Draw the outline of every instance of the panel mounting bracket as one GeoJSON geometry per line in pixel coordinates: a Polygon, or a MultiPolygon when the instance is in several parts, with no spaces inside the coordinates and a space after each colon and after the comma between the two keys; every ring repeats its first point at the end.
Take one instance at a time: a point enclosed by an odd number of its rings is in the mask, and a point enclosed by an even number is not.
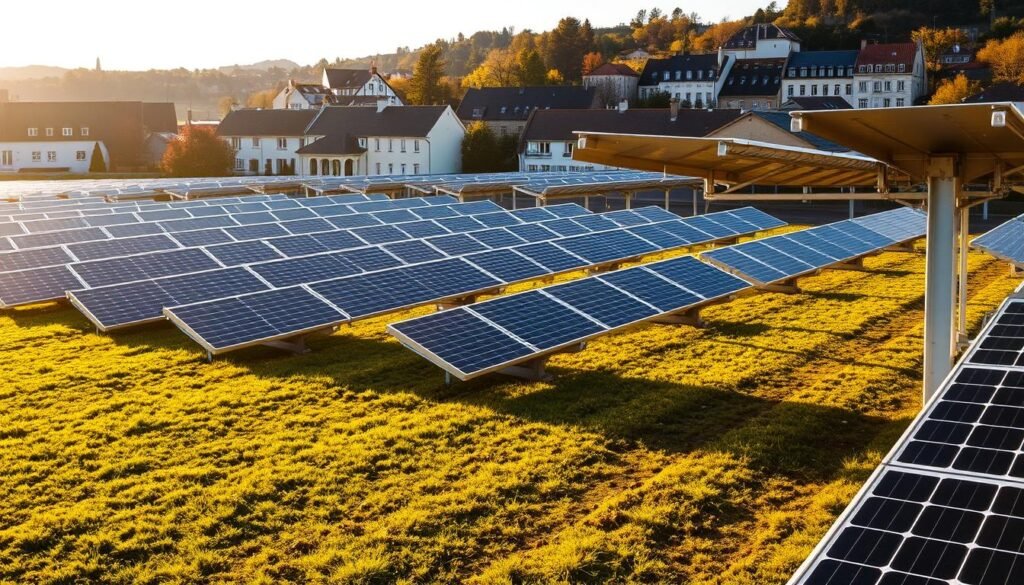
{"type": "Polygon", "coordinates": [[[827,269],[832,270],[866,272],[869,270],[864,266],[864,256],[863,256],[847,261],[828,266],[827,269]]]}
{"type": "Polygon", "coordinates": [[[760,284],[756,285],[756,289],[766,292],[772,292],[784,294],[798,294],[802,292],[796,282],[796,277],[775,283],[767,284],[760,284]]]}
{"type": "Polygon", "coordinates": [[[509,366],[498,371],[498,373],[531,381],[549,381],[553,379],[553,375],[546,371],[546,364],[549,358],[554,355],[566,353],[577,353],[584,350],[587,346],[586,342],[581,342],[532,359],[517,365],[509,366]]]}

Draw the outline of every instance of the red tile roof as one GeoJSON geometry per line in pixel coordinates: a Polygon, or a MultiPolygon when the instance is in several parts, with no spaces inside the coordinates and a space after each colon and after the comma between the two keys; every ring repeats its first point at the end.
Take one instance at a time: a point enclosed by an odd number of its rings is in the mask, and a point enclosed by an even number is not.
{"type": "Polygon", "coordinates": [[[623,76],[638,77],[638,73],[625,64],[615,63],[604,63],[586,75],[591,76],[623,76]]]}
{"type": "Polygon", "coordinates": [[[860,50],[856,63],[858,70],[861,65],[868,65],[905,64],[908,74],[912,70],[917,48],[916,43],[895,43],[891,44],[869,44],[860,50]]]}

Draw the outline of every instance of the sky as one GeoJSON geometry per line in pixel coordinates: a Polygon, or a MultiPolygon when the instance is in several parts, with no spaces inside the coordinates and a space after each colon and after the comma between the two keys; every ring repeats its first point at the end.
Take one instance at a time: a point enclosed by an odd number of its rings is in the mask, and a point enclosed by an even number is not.
{"type": "MultiPolygon", "coordinates": [[[[539,31],[552,29],[563,16],[587,17],[596,28],[628,22],[638,10],[652,8],[651,2],[596,0],[588,2],[561,0],[392,1],[332,0],[294,4],[259,1],[243,3],[220,0],[177,0],[172,3],[123,0],[50,0],[41,5],[34,2],[6,2],[0,22],[0,67],[40,65],[93,68],[97,56],[105,69],[136,70],[182,67],[193,69],[252,63],[268,59],[289,59],[306,66],[322,58],[351,58],[394,51],[397,46],[416,48],[440,38],[451,38],[462,32],[468,35],[478,30],[499,30],[504,26],[539,31]]],[[[769,0],[691,0],[658,6],[668,13],[678,4],[688,13],[697,12],[705,22],[748,16],[769,0]]]]}

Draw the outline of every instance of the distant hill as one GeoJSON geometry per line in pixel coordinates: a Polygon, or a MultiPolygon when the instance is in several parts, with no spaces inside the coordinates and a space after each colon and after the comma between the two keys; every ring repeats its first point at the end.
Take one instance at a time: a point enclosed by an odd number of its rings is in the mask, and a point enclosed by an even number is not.
{"type": "Polygon", "coordinates": [[[290,71],[301,66],[295,62],[287,59],[278,59],[274,60],[266,60],[247,65],[233,65],[220,67],[219,70],[225,73],[230,73],[235,70],[252,71],[268,71],[272,69],[282,69],[286,71],[290,71]]]}
{"type": "Polygon", "coordinates": [[[69,69],[59,67],[38,65],[29,65],[31,66],[13,67],[0,67],[0,80],[16,80],[39,79],[50,77],[62,77],[69,69]]]}

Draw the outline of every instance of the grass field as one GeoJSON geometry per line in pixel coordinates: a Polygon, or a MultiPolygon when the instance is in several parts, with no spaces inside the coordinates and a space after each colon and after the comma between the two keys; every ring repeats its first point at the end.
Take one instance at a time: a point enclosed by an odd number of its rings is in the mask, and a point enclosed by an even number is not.
{"type": "MultiPolygon", "coordinates": [[[[866,260],[867,272],[830,271],[801,281],[801,295],[759,294],[705,310],[708,328],[646,326],[597,340],[583,353],[555,357],[550,367],[559,377],[551,383],[527,383],[494,376],[445,388],[442,373],[386,336],[383,326],[398,317],[368,321],[312,342],[313,353],[295,356],[265,349],[248,350],[207,364],[201,351],[170,326],[112,336],[96,335],[74,309],[52,305],[0,314],[0,583],[326,582],[339,583],[655,583],[782,584],[814,546],[919,408],[924,264],[921,254],[886,253],[866,260]]],[[[1005,265],[976,253],[970,257],[971,331],[1014,287],[1005,265]]]]}

